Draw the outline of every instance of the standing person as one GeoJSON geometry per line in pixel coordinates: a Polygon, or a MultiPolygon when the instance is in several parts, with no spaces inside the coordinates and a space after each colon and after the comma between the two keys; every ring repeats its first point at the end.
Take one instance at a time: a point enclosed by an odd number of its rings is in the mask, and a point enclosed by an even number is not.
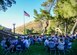
{"type": "Polygon", "coordinates": [[[76,40],[77,38],[77,32],[76,34],[76,40]]]}
{"type": "Polygon", "coordinates": [[[25,46],[22,40],[22,38],[20,38],[19,37],[18,42],[16,46],[16,50],[19,51],[23,51],[25,48],[25,46]]]}
{"type": "Polygon", "coordinates": [[[11,44],[10,45],[10,41],[9,38],[7,38],[5,43],[7,46],[7,48],[9,48],[11,44]]]}
{"type": "Polygon", "coordinates": [[[55,44],[54,40],[50,39],[49,42],[48,46],[50,50],[51,49],[55,49],[55,44]]]}
{"type": "Polygon", "coordinates": [[[34,39],[32,35],[30,36],[29,36],[31,44],[32,46],[34,43],[34,39]]]}
{"type": "Polygon", "coordinates": [[[5,46],[6,40],[6,38],[4,36],[1,42],[1,45],[4,50],[6,46],[6,44],[5,46]]]}
{"type": "Polygon", "coordinates": [[[44,46],[48,47],[49,42],[48,37],[44,42],[44,46]]]}
{"type": "Polygon", "coordinates": [[[71,39],[68,43],[68,44],[67,48],[70,49],[72,48],[72,42],[71,39]]]}
{"type": "Polygon", "coordinates": [[[57,47],[59,50],[64,50],[65,41],[64,43],[63,39],[60,39],[60,40],[57,47]]]}
{"type": "Polygon", "coordinates": [[[59,53],[64,53],[64,55],[65,55],[65,47],[64,49],[65,45],[65,41],[64,43],[63,39],[60,39],[58,46],[57,45],[59,55],[61,54],[59,53]]]}
{"type": "Polygon", "coordinates": [[[25,49],[29,49],[30,44],[28,38],[25,38],[23,42],[25,45],[25,49]]]}
{"type": "Polygon", "coordinates": [[[41,43],[42,41],[41,37],[39,36],[37,39],[38,43],[41,43]]]}

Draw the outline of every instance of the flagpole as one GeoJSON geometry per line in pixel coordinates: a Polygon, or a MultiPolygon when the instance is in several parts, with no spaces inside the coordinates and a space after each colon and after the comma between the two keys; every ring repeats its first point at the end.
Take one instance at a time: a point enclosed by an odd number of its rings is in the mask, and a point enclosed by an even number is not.
{"type": "Polygon", "coordinates": [[[25,16],[23,15],[24,27],[24,36],[25,34],[25,16]]]}
{"type": "Polygon", "coordinates": [[[30,15],[26,12],[24,10],[24,17],[23,15],[24,19],[24,36],[25,34],[25,16],[30,17],[30,15]]]}

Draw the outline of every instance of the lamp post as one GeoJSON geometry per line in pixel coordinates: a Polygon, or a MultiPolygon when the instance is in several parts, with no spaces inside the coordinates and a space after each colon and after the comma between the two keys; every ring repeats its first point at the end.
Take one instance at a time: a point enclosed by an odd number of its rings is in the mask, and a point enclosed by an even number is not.
{"type": "Polygon", "coordinates": [[[15,35],[15,22],[13,25],[13,32],[15,35]]]}

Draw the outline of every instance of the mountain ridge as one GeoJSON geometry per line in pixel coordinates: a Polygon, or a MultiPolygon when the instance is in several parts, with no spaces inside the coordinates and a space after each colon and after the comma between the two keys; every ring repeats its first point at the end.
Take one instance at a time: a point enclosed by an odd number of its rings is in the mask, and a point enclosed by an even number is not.
{"type": "MultiPolygon", "coordinates": [[[[25,24],[25,29],[31,29],[29,30],[34,29],[34,32],[38,32],[42,31],[43,26],[42,23],[43,22],[37,21],[32,21],[30,22],[25,24]]],[[[24,30],[24,25],[23,25],[16,27],[15,31],[17,32],[15,33],[23,34],[24,30]]]]}

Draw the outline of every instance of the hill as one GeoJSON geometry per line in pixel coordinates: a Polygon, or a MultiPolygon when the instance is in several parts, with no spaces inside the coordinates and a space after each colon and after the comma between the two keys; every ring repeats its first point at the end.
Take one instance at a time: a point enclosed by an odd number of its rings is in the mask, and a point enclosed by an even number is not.
{"type": "MultiPolygon", "coordinates": [[[[34,32],[40,32],[42,30],[43,26],[41,22],[39,21],[35,22],[37,21],[34,21],[30,22],[26,24],[25,25],[25,29],[30,29],[28,30],[34,29],[34,32]]],[[[16,27],[16,30],[15,28],[16,33],[23,34],[24,30],[24,25],[20,25],[22,26],[16,27]]]]}
{"type": "MultiPolygon", "coordinates": [[[[29,30],[33,29],[34,33],[38,32],[37,33],[43,32],[43,28],[44,29],[46,25],[46,21],[40,22],[42,21],[33,21],[31,22],[30,22],[26,24],[25,25],[25,29],[29,29],[29,30]]],[[[49,25],[47,29],[48,31],[46,32],[50,33],[52,28],[54,30],[55,27],[56,29],[56,22],[52,20],[49,20],[49,25]]],[[[24,25],[20,25],[22,26],[16,27],[15,31],[17,32],[15,33],[23,34],[24,32],[24,25]]]]}

